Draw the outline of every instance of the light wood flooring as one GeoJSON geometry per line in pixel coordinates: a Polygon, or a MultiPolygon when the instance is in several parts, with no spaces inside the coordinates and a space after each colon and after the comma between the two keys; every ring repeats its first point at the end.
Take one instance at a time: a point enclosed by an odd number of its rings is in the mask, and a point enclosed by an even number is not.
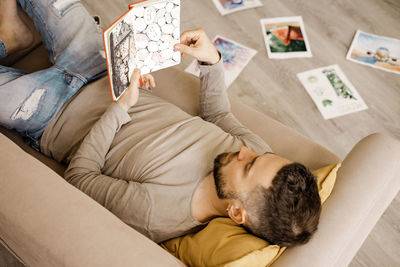
{"type": "MultiPolygon", "coordinates": [[[[345,56],[357,29],[376,34],[400,39],[400,0],[307,0],[262,0],[264,6],[239,12],[225,16],[221,16],[210,0],[182,0],[181,17],[181,31],[200,27],[204,28],[211,38],[218,34],[257,50],[257,54],[250,62],[229,89],[230,95],[237,97],[243,102],[307,136],[326,147],[343,158],[360,139],[374,132],[380,132],[400,139],[400,75],[379,70],[347,61],[345,56]],[[338,64],[358,91],[368,106],[368,110],[325,121],[296,77],[296,73],[333,64],[338,64]],[[283,16],[302,16],[310,43],[313,57],[296,59],[268,59],[259,21],[260,18],[282,17],[283,16]]],[[[399,193],[376,225],[351,263],[350,267],[369,266],[400,266],[400,195],[399,193]]],[[[101,26],[107,26],[120,16],[132,1],[126,0],[111,0],[104,2],[83,0],[91,14],[107,14],[101,18],[101,26]]],[[[183,70],[192,61],[186,57],[179,67],[183,70]]]]}

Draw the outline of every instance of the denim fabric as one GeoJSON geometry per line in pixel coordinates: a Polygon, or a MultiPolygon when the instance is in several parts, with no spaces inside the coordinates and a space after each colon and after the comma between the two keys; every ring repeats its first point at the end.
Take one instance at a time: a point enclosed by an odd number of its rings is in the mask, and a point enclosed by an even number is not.
{"type": "Polygon", "coordinates": [[[94,20],[80,2],[76,0],[18,0],[23,9],[32,19],[45,44],[49,59],[54,65],[50,68],[32,73],[28,73],[8,67],[0,66],[0,124],[8,128],[15,129],[29,140],[37,148],[41,137],[47,124],[54,118],[62,107],[82,86],[106,73],[106,63],[104,57],[104,49],[102,39],[102,32],[94,20]]]}
{"type": "Polygon", "coordinates": [[[4,43],[1,39],[0,42],[0,59],[5,58],[7,55],[7,51],[4,43]]]}

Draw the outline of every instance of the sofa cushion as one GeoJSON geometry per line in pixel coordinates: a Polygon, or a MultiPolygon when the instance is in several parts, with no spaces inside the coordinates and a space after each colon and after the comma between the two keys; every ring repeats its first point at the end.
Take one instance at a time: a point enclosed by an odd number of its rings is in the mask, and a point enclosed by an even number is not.
{"type": "MultiPolygon", "coordinates": [[[[275,245],[271,245],[267,242],[249,233],[241,226],[232,221],[230,218],[215,218],[205,228],[197,233],[185,235],[185,236],[172,239],[163,243],[162,247],[178,258],[186,264],[190,266],[218,266],[226,264],[226,266],[264,266],[272,264],[281,254],[286,248],[275,245]]],[[[313,174],[317,177],[319,193],[323,204],[332,191],[336,179],[336,175],[341,163],[324,167],[313,172],[313,174]]]]}
{"type": "Polygon", "coordinates": [[[132,266],[136,264],[140,266],[183,266],[178,260],[149,239],[122,222],[99,204],[68,183],[42,163],[26,153],[4,135],[0,134],[0,243],[4,245],[27,266],[132,266]]]}

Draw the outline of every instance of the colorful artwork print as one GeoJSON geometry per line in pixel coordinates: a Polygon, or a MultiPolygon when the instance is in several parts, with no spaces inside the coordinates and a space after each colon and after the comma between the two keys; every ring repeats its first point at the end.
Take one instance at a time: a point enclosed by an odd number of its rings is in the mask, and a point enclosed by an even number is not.
{"type": "MultiPolygon", "coordinates": [[[[216,36],[213,40],[213,42],[216,47],[221,53],[224,66],[225,74],[225,83],[227,87],[229,87],[251,59],[257,52],[256,50],[246,47],[240,44],[226,38],[220,36],[216,36]]],[[[198,77],[200,74],[200,70],[198,62],[195,60],[184,70],[198,77]]]]}
{"type": "Polygon", "coordinates": [[[294,22],[285,23],[280,25],[276,24],[267,24],[265,25],[267,37],[268,37],[269,41],[270,48],[272,53],[279,52],[288,52],[307,51],[301,29],[298,23],[294,22]]]}
{"type": "Polygon", "coordinates": [[[213,0],[214,3],[219,12],[223,15],[229,14],[238,11],[251,8],[262,6],[262,3],[258,0],[213,0]]]}
{"type": "Polygon", "coordinates": [[[324,118],[329,119],[344,115],[358,111],[364,110],[368,108],[357,91],[337,65],[330,66],[304,72],[297,75],[307,92],[311,97],[324,118]]]}
{"type": "Polygon", "coordinates": [[[312,55],[309,47],[308,40],[306,35],[301,17],[287,17],[283,18],[261,19],[260,22],[269,58],[282,58],[305,57],[311,57],[312,55]]]}
{"type": "Polygon", "coordinates": [[[244,6],[245,4],[245,0],[219,0],[219,1],[224,9],[229,10],[231,10],[239,8],[244,6]]]}
{"type": "Polygon", "coordinates": [[[236,43],[220,37],[217,37],[213,42],[217,48],[221,53],[225,69],[229,72],[236,72],[240,69],[239,73],[242,68],[248,63],[251,58],[255,55],[256,51],[243,46],[236,43]]]}
{"type": "Polygon", "coordinates": [[[348,52],[346,59],[361,64],[376,68],[390,72],[400,74],[400,40],[396,39],[379,36],[363,32],[358,30],[354,38],[351,46],[348,52]]]}
{"type": "Polygon", "coordinates": [[[335,91],[337,96],[340,97],[352,99],[356,99],[348,86],[346,86],[336,72],[335,69],[331,68],[333,69],[325,69],[321,72],[325,74],[335,91]]]}

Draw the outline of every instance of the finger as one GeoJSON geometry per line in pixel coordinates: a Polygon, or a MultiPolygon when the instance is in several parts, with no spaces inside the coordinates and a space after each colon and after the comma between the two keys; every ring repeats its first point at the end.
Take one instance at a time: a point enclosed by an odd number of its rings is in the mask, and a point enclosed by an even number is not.
{"type": "Polygon", "coordinates": [[[155,86],[156,88],[156,85],[154,77],[150,75],[149,78],[149,80],[150,86],[154,88],[155,86]]]}
{"type": "Polygon", "coordinates": [[[143,74],[143,77],[145,80],[148,86],[153,87],[153,84],[155,84],[154,79],[154,77],[153,76],[149,74],[145,74],[144,76],[143,74]]]}
{"type": "Polygon", "coordinates": [[[193,30],[185,31],[181,34],[180,39],[180,43],[182,44],[189,45],[196,42],[200,37],[200,29],[195,29],[197,30],[193,30]]]}
{"type": "Polygon", "coordinates": [[[193,57],[195,57],[196,52],[195,48],[182,44],[176,44],[174,47],[174,49],[184,54],[187,54],[193,57]]]}
{"type": "Polygon", "coordinates": [[[141,84],[141,87],[145,87],[146,85],[146,83],[147,79],[145,74],[144,76],[143,74],[142,79],[143,84],[141,84]]]}
{"type": "Polygon", "coordinates": [[[131,82],[130,84],[135,86],[138,87],[140,83],[141,73],[140,69],[136,68],[135,68],[131,76],[131,82]]]}

